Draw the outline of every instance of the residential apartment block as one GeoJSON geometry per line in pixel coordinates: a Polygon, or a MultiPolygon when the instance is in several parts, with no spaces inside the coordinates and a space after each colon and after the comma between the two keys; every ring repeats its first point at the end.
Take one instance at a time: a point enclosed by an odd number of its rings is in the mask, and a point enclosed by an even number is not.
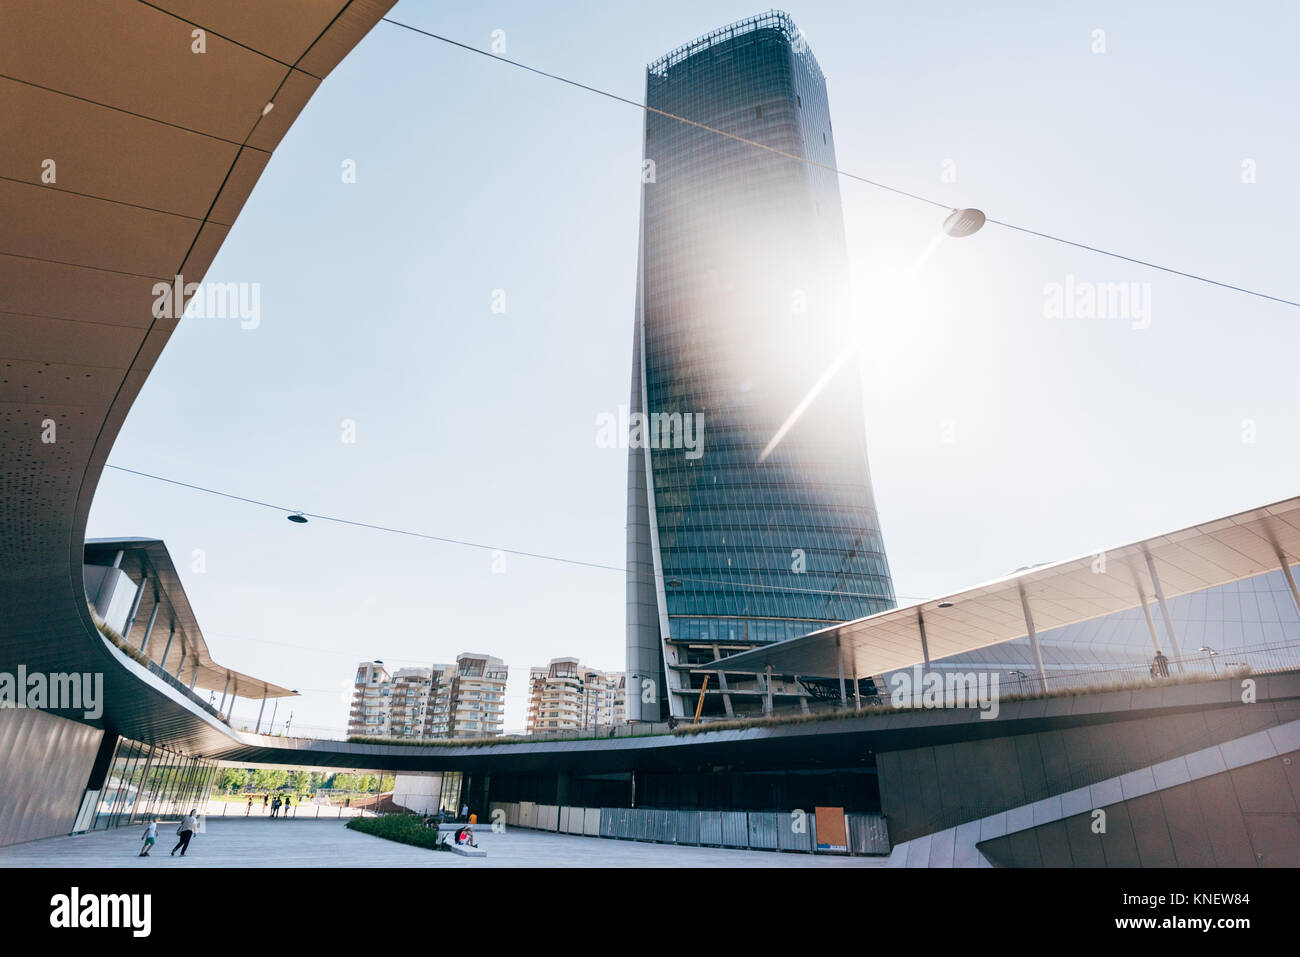
{"type": "Polygon", "coordinates": [[[575,730],[620,724],[626,721],[626,682],[624,672],[607,673],[582,665],[577,658],[555,658],[547,666],[530,668],[527,728],[529,733],[560,730],[575,730]]]}
{"type": "Polygon", "coordinates": [[[459,655],[454,664],[436,664],[429,667],[407,667],[390,672],[381,660],[360,663],[356,674],[348,728],[349,735],[417,739],[484,736],[500,734],[504,723],[504,703],[507,669],[502,659],[469,652],[459,655]]]}

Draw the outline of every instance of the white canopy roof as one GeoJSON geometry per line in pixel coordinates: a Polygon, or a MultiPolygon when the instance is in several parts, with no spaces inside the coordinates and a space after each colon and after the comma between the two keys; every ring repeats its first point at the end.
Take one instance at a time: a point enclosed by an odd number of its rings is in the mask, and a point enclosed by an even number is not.
{"type": "Polygon", "coordinates": [[[1125,545],[1052,564],[1038,566],[967,590],[891,610],[721,659],[718,663],[730,671],[759,672],[771,666],[775,673],[830,676],[838,674],[837,645],[841,648],[844,675],[864,676],[882,673],[924,662],[921,631],[923,624],[930,660],[944,658],[1027,635],[1021,592],[1023,588],[1036,630],[1041,632],[1141,606],[1142,597],[1152,603],[1157,591],[1148,566],[1148,554],[1166,599],[1255,576],[1300,562],[1300,497],[1125,545]]]}

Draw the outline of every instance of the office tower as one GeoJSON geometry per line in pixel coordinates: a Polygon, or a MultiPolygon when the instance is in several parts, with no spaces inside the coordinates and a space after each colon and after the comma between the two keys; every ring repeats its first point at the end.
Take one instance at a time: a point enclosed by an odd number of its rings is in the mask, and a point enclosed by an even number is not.
{"type": "Polygon", "coordinates": [[[824,77],[803,36],[787,15],[775,11],[718,29],[664,56],[647,67],[641,227],[629,423],[627,651],[628,718],[653,721],[665,716],[749,714],[817,699],[815,676],[775,676],[713,675],[701,701],[702,674],[691,671],[730,651],[793,637],[894,606],[893,589],[877,518],[867,459],[858,361],[841,361],[865,329],[849,310],[846,248],[832,131],[824,77]],[[823,377],[825,386],[769,454],[763,454],[791,414],[823,377]]]}

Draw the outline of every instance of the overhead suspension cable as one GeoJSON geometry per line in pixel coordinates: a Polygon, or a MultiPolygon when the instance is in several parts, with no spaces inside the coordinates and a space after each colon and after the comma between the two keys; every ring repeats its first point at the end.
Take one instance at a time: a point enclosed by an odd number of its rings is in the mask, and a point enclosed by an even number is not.
{"type": "MultiPolygon", "coordinates": [[[[831,172],[841,177],[859,182],[946,210],[952,210],[951,204],[938,201],[922,195],[738,135],[588,84],[511,59],[408,23],[385,17],[383,22],[542,77],[678,122],[814,167],[831,172]]],[[[1290,306],[1300,308],[1299,302],[1213,279],[1205,276],[1122,254],[1003,220],[988,218],[986,222],[1018,232],[1110,257],[1133,264],[1290,306]]]]}
{"type": "MultiPolygon", "coordinates": [[[[105,468],[283,513],[288,516],[296,516],[447,544],[582,567],[611,571],[627,574],[629,570],[622,566],[583,560],[427,533],[296,509],[121,466],[106,464],[105,468]]],[[[764,590],[822,595],[830,597],[886,599],[877,594],[709,579],[652,573],[644,578],[665,579],[669,586],[679,583],[704,584],[744,590],[764,590]]],[[[895,596],[895,600],[921,601],[907,596],[895,596]]]]}

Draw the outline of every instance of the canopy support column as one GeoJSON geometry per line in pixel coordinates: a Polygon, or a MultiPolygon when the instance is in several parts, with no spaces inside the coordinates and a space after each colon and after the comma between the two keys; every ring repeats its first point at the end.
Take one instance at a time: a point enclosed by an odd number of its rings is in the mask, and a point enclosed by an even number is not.
{"type": "Polygon", "coordinates": [[[1146,596],[1139,582],[1135,582],[1137,591],[1149,634],[1153,643],[1156,653],[1160,653],[1160,646],[1158,637],[1150,611],[1146,596]]]}
{"type": "Polygon", "coordinates": [[[162,658],[160,659],[159,663],[163,670],[166,671],[166,661],[169,655],[171,645],[175,636],[175,626],[173,622],[169,629],[169,635],[162,658]]]}
{"type": "Polygon", "coordinates": [[[147,655],[148,644],[160,609],[160,604],[157,593],[154,597],[155,602],[149,618],[140,648],[141,655],[147,655]]]}
{"type": "Polygon", "coordinates": [[[856,662],[856,644],[851,653],[851,657],[850,661],[853,679],[853,694],[855,711],[861,710],[860,679],[857,669],[856,662]]]}
{"type": "Polygon", "coordinates": [[[843,653],[840,638],[837,633],[836,640],[836,652],[840,697],[840,706],[841,710],[847,710],[847,700],[843,661],[843,653]]]}
{"type": "Polygon", "coordinates": [[[1184,669],[1172,621],[1158,576],[1153,558],[1148,549],[1143,549],[1148,570],[1161,612],[1167,635],[1178,671],[1182,673],[1184,669]]]}
{"type": "Polygon", "coordinates": [[[921,607],[918,604],[917,611],[917,618],[925,667],[927,673],[930,668],[930,658],[927,638],[924,620],[921,607]]]}
{"type": "Polygon", "coordinates": [[[1023,585],[1019,585],[1019,593],[1024,617],[1034,656],[1039,678],[1041,689],[1045,694],[1048,690],[1048,685],[1040,647],[1028,600],[1023,585]]]}
{"type": "Polygon", "coordinates": [[[1279,562],[1298,612],[1300,612],[1300,589],[1298,589],[1290,564],[1287,560],[1284,553],[1281,548],[1275,545],[1279,562]]]}
{"type": "Polygon", "coordinates": [[[137,617],[139,607],[145,591],[149,583],[148,571],[146,569],[138,590],[133,600],[128,617],[124,626],[121,637],[128,642],[137,617]]]}

